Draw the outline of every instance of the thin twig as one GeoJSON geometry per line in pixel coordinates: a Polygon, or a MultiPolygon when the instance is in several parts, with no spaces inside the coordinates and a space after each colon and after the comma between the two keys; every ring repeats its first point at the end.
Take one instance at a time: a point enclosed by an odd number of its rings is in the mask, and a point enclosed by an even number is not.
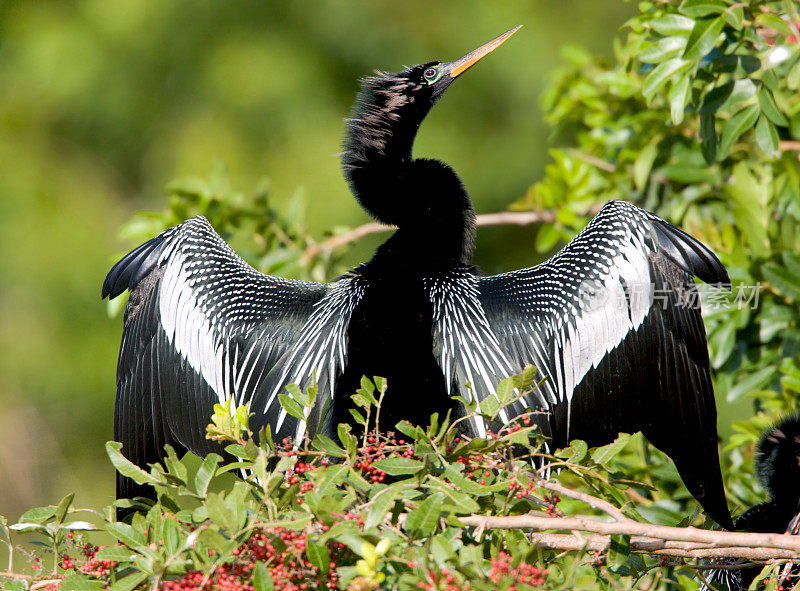
{"type": "Polygon", "coordinates": [[[607,172],[611,172],[612,173],[616,171],[616,166],[599,158],[577,150],[573,148],[569,148],[567,151],[570,155],[607,172]]]}
{"type": "Polygon", "coordinates": [[[306,249],[301,258],[301,262],[305,264],[314,256],[322,252],[328,252],[344,246],[349,243],[371,234],[392,230],[393,227],[375,222],[371,222],[356,227],[342,234],[331,237],[324,241],[311,245],[306,249]]]}
{"type": "Polygon", "coordinates": [[[30,591],[35,591],[35,590],[44,588],[50,585],[54,585],[60,583],[62,583],[63,579],[51,579],[39,581],[34,584],[30,587],[30,591]]]}
{"type": "Polygon", "coordinates": [[[584,502],[593,508],[598,509],[608,514],[618,522],[630,520],[621,511],[610,503],[604,500],[582,492],[569,489],[557,482],[552,480],[540,483],[539,487],[558,493],[570,498],[584,502]]]}
{"type": "MultiPolygon", "coordinates": [[[[370,222],[356,227],[346,232],[308,246],[301,257],[301,262],[306,263],[313,257],[323,252],[329,252],[371,234],[393,230],[395,227],[374,222],[370,222]]],[[[556,222],[556,212],[551,210],[544,210],[540,211],[525,211],[517,212],[507,211],[476,215],[476,226],[513,225],[523,226],[541,222],[550,223],[556,222]]],[[[594,207],[587,213],[595,213],[599,211],[599,207],[594,207]]]]}
{"type": "Polygon", "coordinates": [[[32,580],[34,577],[27,575],[15,573],[10,571],[8,572],[0,572],[0,577],[4,577],[9,578],[27,580],[32,580]]]}

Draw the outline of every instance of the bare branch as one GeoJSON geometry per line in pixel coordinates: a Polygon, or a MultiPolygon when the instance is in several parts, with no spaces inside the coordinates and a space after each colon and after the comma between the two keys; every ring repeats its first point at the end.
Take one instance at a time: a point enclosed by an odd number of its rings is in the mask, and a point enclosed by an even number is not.
{"type": "MultiPolygon", "coordinates": [[[[374,222],[370,222],[356,227],[342,234],[327,239],[321,242],[308,245],[301,258],[302,263],[307,263],[312,257],[324,252],[329,252],[371,234],[393,230],[395,226],[390,226],[374,222]]],[[[551,223],[556,222],[556,212],[551,210],[541,211],[524,211],[518,212],[508,211],[476,215],[476,225],[481,226],[508,225],[527,225],[540,222],[551,223]]],[[[599,207],[593,207],[588,213],[594,214],[599,211],[599,207]]]]}
{"type": "Polygon", "coordinates": [[[667,548],[665,542],[689,542],[705,545],[707,548],[698,548],[693,557],[699,552],[705,556],[719,556],[754,558],[753,550],[770,551],[765,557],[762,553],[759,559],[768,558],[800,558],[800,537],[782,534],[770,534],[748,533],[703,530],[692,527],[678,527],[664,526],[641,523],[628,519],[621,522],[606,522],[593,518],[579,516],[575,517],[554,518],[529,515],[509,516],[487,516],[474,515],[459,518],[464,525],[475,526],[481,530],[490,529],[532,529],[541,531],[554,530],[577,530],[609,535],[629,535],[649,538],[655,544],[650,552],[658,554],[683,555],[675,552],[689,552],[675,548],[667,548]]]}
{"type": "MultiPolygon", "coordinates": [[[[772,561],[776,559],[790,560],[796,555],[793,551],[737,546],[711,547],[706,544],[656,540],[644,537],[632,537],[630,541],[630,552],[696,559],[723,558],[741,558],[760,561],[772,561]]],[[[568,534],[532,533],[529,539],[539,547],[553,550],[605,552],[610,548],[610,536],[593,534],[578,537],[568,534]]]]}

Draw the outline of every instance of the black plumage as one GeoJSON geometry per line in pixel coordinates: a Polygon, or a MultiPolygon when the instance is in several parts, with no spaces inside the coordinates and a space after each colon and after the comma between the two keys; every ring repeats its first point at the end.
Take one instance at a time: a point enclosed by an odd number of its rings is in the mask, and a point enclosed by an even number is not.
{"type": "MultiPolygon", "coordinates": [[[[769,496],[769,500],[749,508],[733,523],[736,530],[757,533],[772,533],[800,535],[800,415],[793,415],[783,419],[765,431],[756,449],[755,460],[755,472],[761,484],[769,496]]],[[[725,586],[731,591],[745,591],[763,568],[759,566],[733,570],[714,570],[707,579],[705,589],[711,583],[725,586]]],[[[789,563],[782,567],[778,586],[786,591],[795,588],[800,572],[800,567],[796,564],[789,563]]]]}
{"type": "MultiPolygon", "coordinates": [[[[131,290],[118,366],[115,432],[128,458],[140,465],[159,460],[164,443],[203,454],[212,448],[203,435],[213,403],[231,397],[239,404],[249,401],[255,428],[269,424],[278,437],[332,429],[340,421],[349,421],[350,398],[364,375],[386,377],[389,385],[381,415],[383,426],[390,428],[401,418],[424,424],[433,412],[465,412],[454,396],[492,396],[498,381],[533,362],[547,378],[541,388],[503,413],[505,421],[528,409],[547,409],[538,426],[559,445],[580,437],[595,445],[609,442],[621,431],[641,431],[673,459],[689,490],[720,525],[731,526],[717,456],[716,417],[705,337],[692,276],[714,283],[728,283],[727,274],[715,255],[698,241],[651,214],[625,202],[612,201],[557,255],[537,267],[482,278],[470,264],[475,234],[475,216],[471,200],[455,171],[441,161],[412,158],[413,141],[423,118],[457,76],[506,40],[516,28],[452,63],[429,62],[397,73],[366,78],[348,126],[342,160],[345,176],[356,199],[374,218],[398,228],[369,260],[329,285],[294,281],[262,275],[243,262],[200,216],[171,229],[126,256],[111,270],[103,286],[103,297],[131,290]],[[305,421],[296,421],[281,408],[276,397],[290,382],[306,388],[315,375],[323,394],[305,421]]],[[[483,434],[487,426],[477,419],[463,423],[467,435],[483,434]]],[[[118,496],[139,492],[123,477],[118,478],[118,496]]]]}

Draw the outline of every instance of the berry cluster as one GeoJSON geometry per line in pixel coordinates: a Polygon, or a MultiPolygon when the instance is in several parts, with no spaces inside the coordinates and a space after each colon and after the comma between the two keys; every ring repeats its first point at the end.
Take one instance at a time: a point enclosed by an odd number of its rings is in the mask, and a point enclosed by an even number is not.
{"type": "Polygon", "coordinates": [[[514,496],[518,499],[521,499],[530,494],[531,494],[536,487],[535,483],[531,481],[523,486],[520,482],[514,481],[508,484],[508,490],[514,492],[514,496]]]}
{"type": "Polygon", "coordinates": [[[268,527],[255,530],[241,546],[233,551],[233,560],[219,565],[209,576],[198,570],[192,570],[180,579],[163,581],[159,587],[163,591],[192,591],[202,589],[213,589],[219,591],[253,591],[253,574],[258,563],[263,563],[271,576],[275,590],[286,591],[324,590],[337,588],[338,578],[336,569],[346,553],[344,545],[332,542],[327,543],[331,558],[328,571],[322,572],[306,558],[306,545],[308,537],[307,532],[289,530],[279,527],[268,527]]]}
{"type": "Polygon", "coordinates": [[[284,486],[288,488],[296,484],[300,483],[299,491],[295,500],[297,504],[301,504],[305,493],[313,489],[316,483],[303,476],[307,473],[313,472],[318,466],[310,463],[306,463],[302,461],[298,461],[294,466],[287,471],[284,486]]]}
{"type": "Polygon", "coordinates": [[[499,552],[496,558],[492,559],[489,579],[497,585],[501,580],[506,581],[510,580],[514,582],[508,587],[508,591],[518,591],[523,586],[527,586],[531,587],[543,585],[548,574],[548,570],[544,569],[522,562],[515,567],[511,565],[512,558],[505,552],[499,552]]]}
{"type": "Polygon", "coordinates": [[[546,504],[546,513],[551,517],[556,517],[558,514],[557,504],[561,501],[559,494],[554,494],[551,496],[546,494],[543,499],[546,504]]]}
{"type": "Polygon", "coordinates": [[[417,588],[426,591],[469,591],[471,587],[469,582],[460,583],[449,569],[445,568],[439,571],[428,569],[425,576],[425,582],[421,581],[417,583],[417,588]]]}
{"type": "Polygon", "coordinates": [[[605,565],[605,556],[601,552],[597,551],[593,551],[590,555],[591,557],[590,562],[591,566],[598,568],[605,565]]]}
{"type": "Polygon", "coordinates": [[[485,464],[486,457],[482,454],[474,454],[472,455],[459,457],[456,461],[464,466],[464,474],[467,478],[479,480],[480,478],[480,484],[485,485],[486,483],[486,479],[492,475],[491,471],[484,469],[487,467],[485,464]]]}
{"type": "MultiPolygon", "coordinates": [[[[373,465],[376,461],[384,459],[392,452],[391,448],[406,445],[405,440],[392,438],[382,441],[377,441],[373,435],[367,438],[368,445],[361,450],[358,458],[354,465],[355,468],[361,471],[362,475],[369,481],[376,483],[384,482],[386,478],[386,473],[380,470],[373,465]]],[[[409,458],[415,458],[413,446],[408,446],[400,452],[400,457],[409,458]]]]}

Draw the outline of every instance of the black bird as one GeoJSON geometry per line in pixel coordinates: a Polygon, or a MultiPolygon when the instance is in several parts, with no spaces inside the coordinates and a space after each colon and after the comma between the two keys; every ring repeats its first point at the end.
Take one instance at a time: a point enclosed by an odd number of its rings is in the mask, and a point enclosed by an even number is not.
{"type": "MultiPolygon", "coordinates": [[[[756,449],[755,466],[756,474],[771,500],[749,508],[734,523],[735,529],[755,533],[772,533],[800,535],[800,414],[787,417],[765,431],[756,449]]],[[[732,591],[745,591],[763,568],[759,566],[735,570],[713,570],[706,581],[706,590],[710,583],[722,584],[732,591]]],[[[787,591],[795,587],[800,573],[798,566],[790,563],[782,568],[780,585],[787,591]]]]}
{"type": "MultiPolygon", "coordinates": [[[[532,407],[550,411],[539,426],[557,448],[578,437],[595,446],[612,441],[618,433],[639,431],[673,459],[688,489],[719,524],[730,527],[717,450],[716,415],[704,329],[692,276],[711,283],[728,283],[727,273],[714,254],[698,241],[650,213],[622,201],[610,201],[575,239],[549,260],[537,266],[495,276],[481,277],[470,263],[475,235],[475,213],[470,199],[455,170],[439,160],[412,158],[412,145],[423,118],[457,77],[511,36],[515,28],[452,63],[429,62],[395,73],[365,78],[346,132],[343,170],[353,194],[369,215],[398,228],[368,261],[330,284],[295,281],[262,275],[240,259],[201,216],[166,231],[131,252],[111,269],[102,288],[104,298],[130,290],[118,363],[115,434],[128,458],[142,466],[160,460],[164,443],[203,455],[215,448],[204,436],[213,404],[231,397],[238,405],[249,401],[255,429],[269,424],[278,438],[323,430],[350,419],[347,410],[362,375],[387,377],[389,386],[382,409],[382,426],[391,428],[400,418],[426,424],[433,412],[464,412],[453,396],[492,396],[498,381],[532,363],[548,378],[540,389],[502,413],[506,421],[532,407]],[[281,408],[277,396],[289,383],[307,387],[315,375],[323,393],[305,421],[296,421],[281,408]]],[[[118,496],[143,493],[129,481],[118,476],[118,496]]],[[[484,434],[487,426],[477,419],[465,426],[468,435],[484,434]]]]}

